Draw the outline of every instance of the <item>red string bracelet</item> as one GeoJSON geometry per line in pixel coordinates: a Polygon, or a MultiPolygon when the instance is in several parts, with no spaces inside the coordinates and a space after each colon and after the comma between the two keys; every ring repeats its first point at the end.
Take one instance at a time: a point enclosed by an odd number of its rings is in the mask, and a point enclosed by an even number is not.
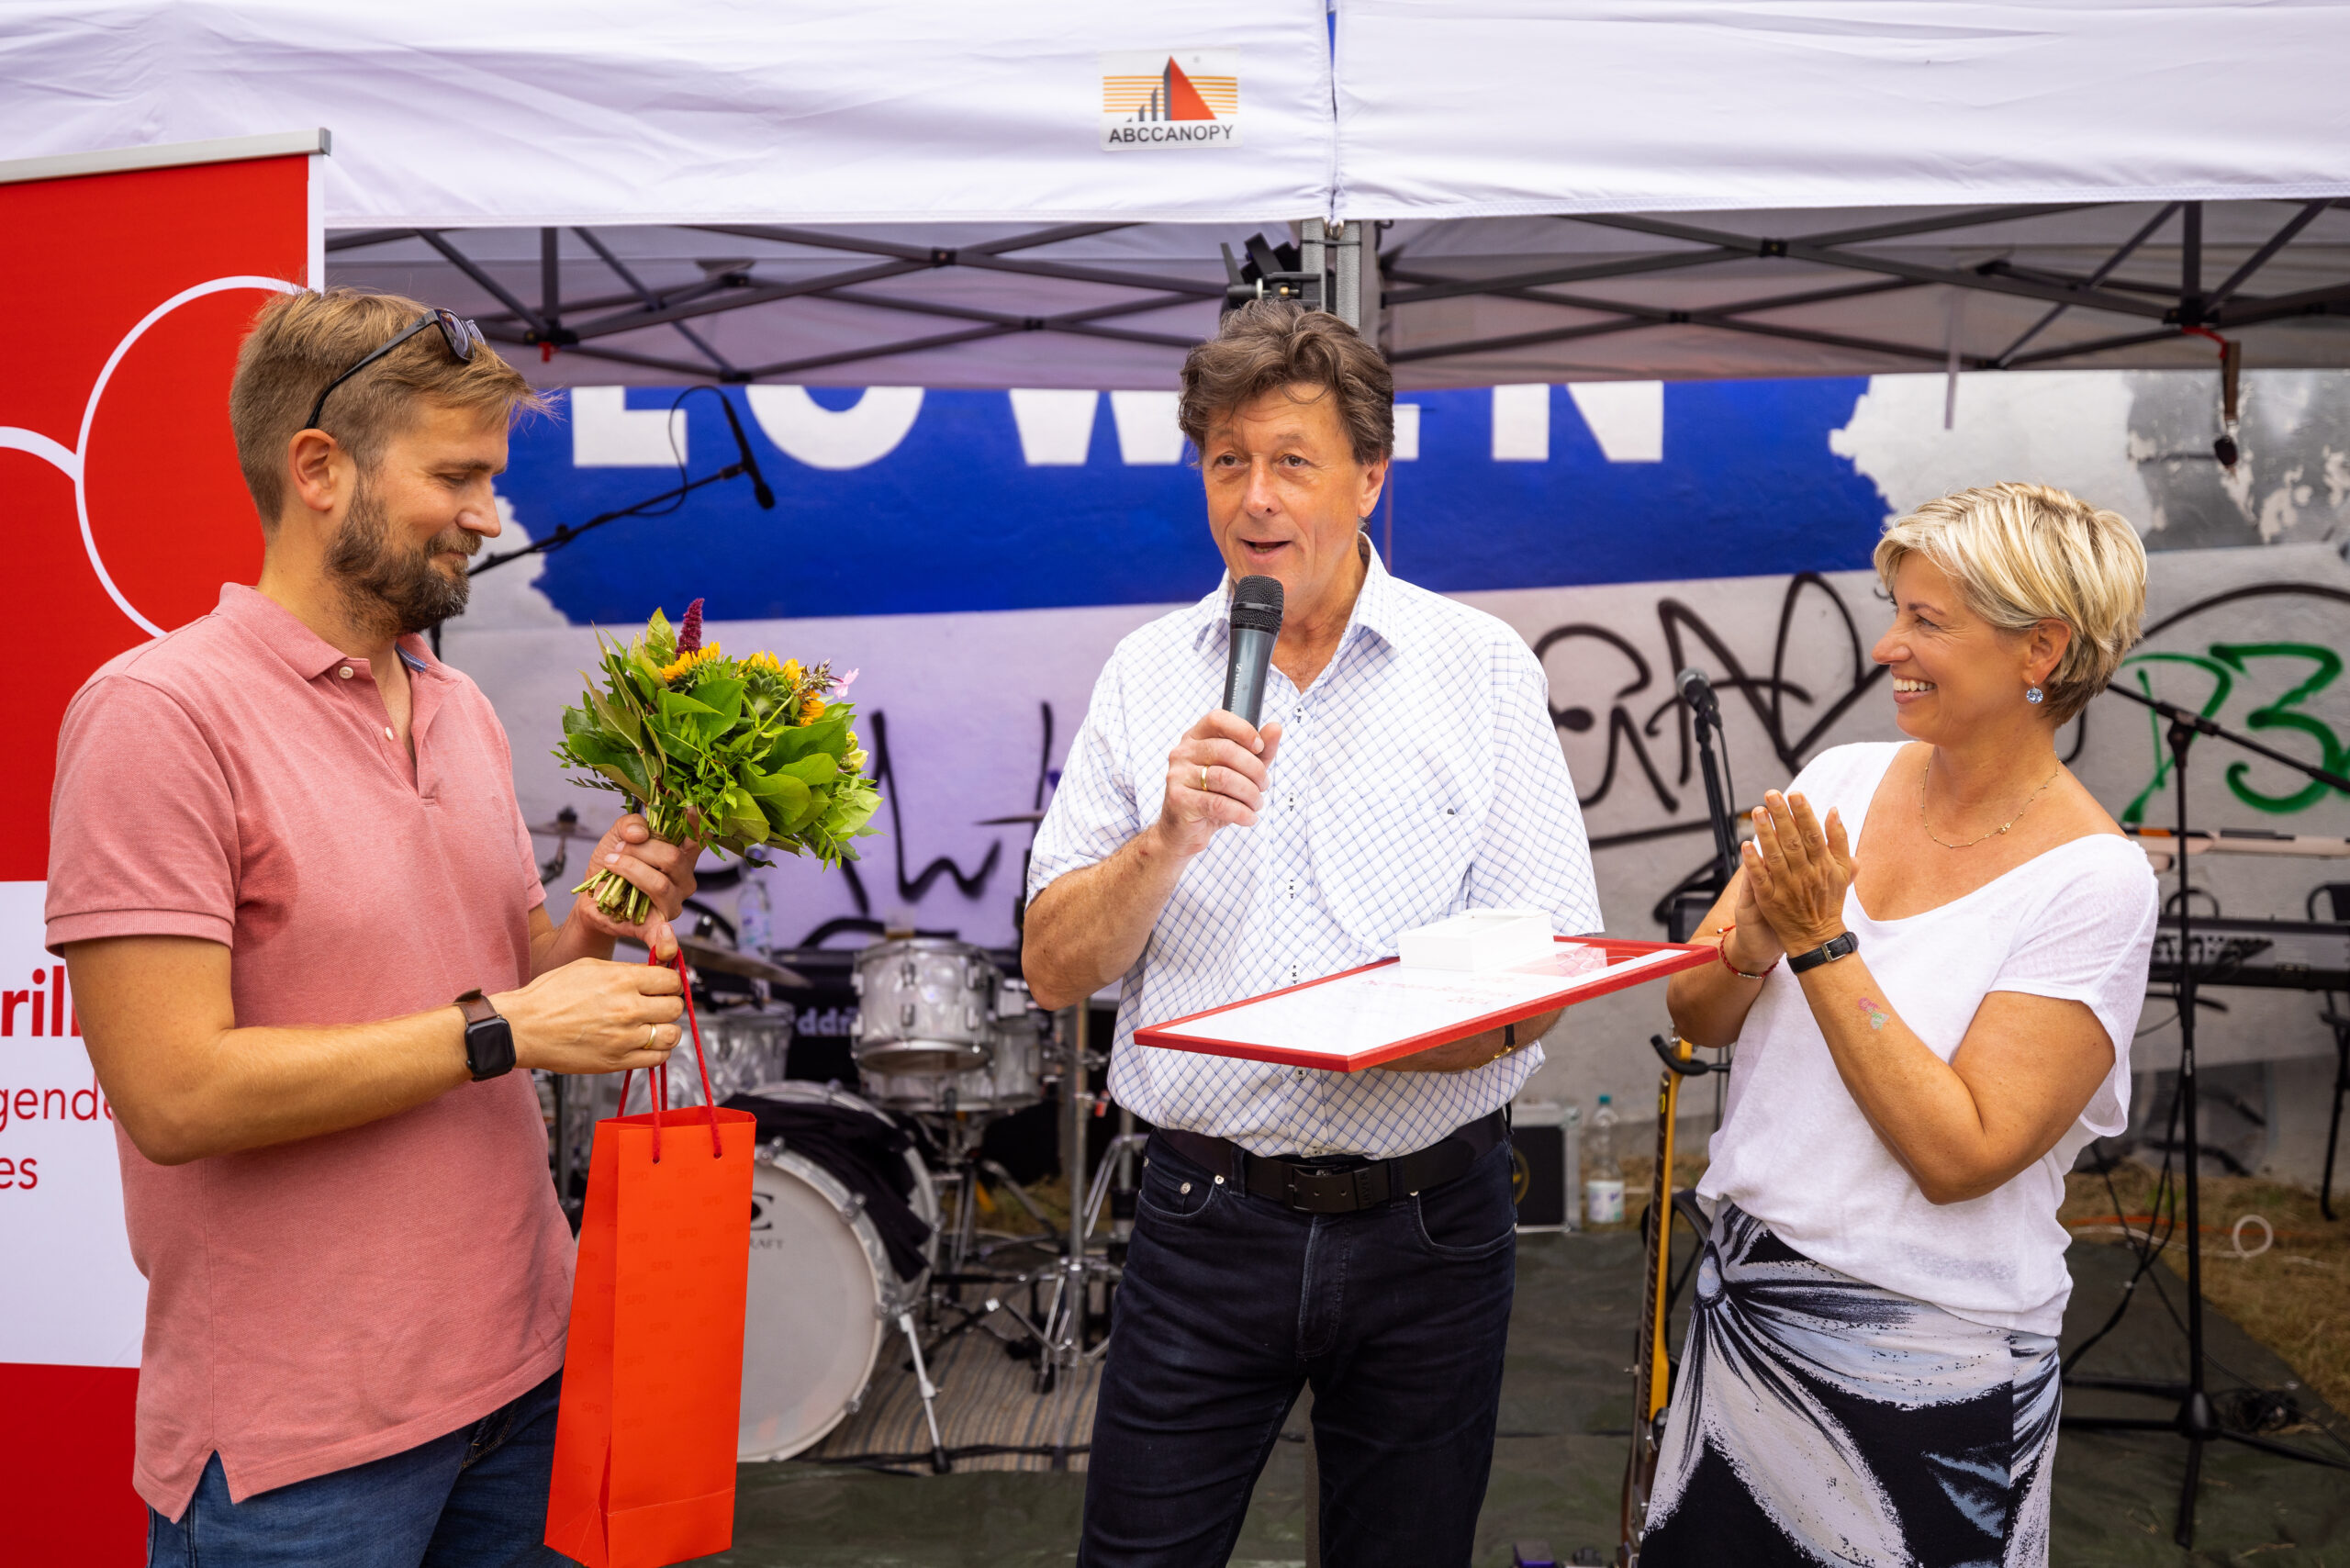
{"type": "Polygon", "coordinates": [[[1777,967],[1781,959],[1775,959],[1762,971],[1751,973],[1739,969],[1729,962],[1727,954],[1727,945],[1731,933],[1736,929],[1736,922],[1730,922],[1721,927],[1719,933],[1721,940],[1716,950],[1723,967],[1735,976],[1744,980],[1759,980],[1764,978],[1777,967]]]}

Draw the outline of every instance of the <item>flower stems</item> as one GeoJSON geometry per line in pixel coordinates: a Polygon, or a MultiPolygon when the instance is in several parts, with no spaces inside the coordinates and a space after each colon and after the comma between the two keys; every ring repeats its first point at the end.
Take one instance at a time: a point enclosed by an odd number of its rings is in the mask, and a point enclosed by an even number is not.
{"type": "MultiPolygon", "coordinates": [[[[589,892],[598,907],[618,923],[639,925],[648,918],[652,909],[650,896],[609,868],[595,874],[572,890],[573,893],[589,892]]],[[[680,843],[685,825],[676,806],[653,808],[645,813],[652,836],[672,843],[680,843]]]]}

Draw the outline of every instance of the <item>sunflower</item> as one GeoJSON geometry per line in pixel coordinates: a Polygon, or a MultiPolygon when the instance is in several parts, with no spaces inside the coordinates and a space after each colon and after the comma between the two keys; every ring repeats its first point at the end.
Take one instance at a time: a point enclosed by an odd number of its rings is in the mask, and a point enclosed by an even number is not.
{"type": "Polygon", "coordinates": [[[678,655],[675,660],[661,669],[659,678],[665,685],[674,688],[688,677],[697,666],[703,663],[722,656],[722,648],[718,644],[712,643],[695,650],[678,655]]]}

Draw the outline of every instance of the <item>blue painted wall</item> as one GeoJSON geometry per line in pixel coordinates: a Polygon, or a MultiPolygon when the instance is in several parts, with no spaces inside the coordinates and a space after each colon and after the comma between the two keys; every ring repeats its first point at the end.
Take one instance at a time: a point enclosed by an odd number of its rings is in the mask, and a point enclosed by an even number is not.
{"type": "MultiPolygon", "coordinates": [[[[703,594],[720,619],[1016,609],[1180,600],[1207,590],[1219,570],[1204,533],[1197,474],[1191,466],[1124,464],[1106,397],[1098,403],[1089,460],[1083,466],[1029,466],[1005,392],[932,391],[902,442],[867,467],[814,469],[783,454],[736,403],[779,503],[763,513],[740,480],[699,491],[666,519],[621,521],[551,555],[541,587],[572,622],[616,622],[703,594]]],[[[1673,384],[1665,387],[1662,461],[1609,463],[1562,386],[1551,388],[1550,459],[1499,463],[1491,458],[1493,396],[1483,389],[1405,394],[1422,409],[1419,458],[1397,465],[1393,549],[1399,573],[1438,591],[1463,591],[1841,569],[1865,566],[1886,508],[1873,484],[1829,449],[1829,434],[1848,422],[1865,379],[1673,384]]],[[[569,425],[560,415],[518,431],[503,490],[534,538],[665,487],[673,469],[575,467],[569,425]]],[[[733,459],[732,440],[707,391],[688,398],[690,472],[702,475],[733,459]]],[[[666,409],[674,389],[632,388],[630,409],[666,409]]],[[[816,394],[830,408],[856,399],[854,392],[816,394]]]]}

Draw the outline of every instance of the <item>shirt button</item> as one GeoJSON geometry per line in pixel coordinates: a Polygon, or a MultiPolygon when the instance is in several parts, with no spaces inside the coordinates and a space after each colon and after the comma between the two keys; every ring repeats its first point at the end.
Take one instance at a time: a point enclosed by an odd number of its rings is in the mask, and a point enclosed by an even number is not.
{"type": "Polygon", "coordinates": [[[397,741],[396,733],[392,726],[386,725],[384,730],[384,734],[386,739],[397,741]]]}
{"type": "Polygon", "coordinates": [[[348,680],[353,678],[354,672],[352,666],[346,665],[340,667],[338,673],[341,678],[348,680]]]}

